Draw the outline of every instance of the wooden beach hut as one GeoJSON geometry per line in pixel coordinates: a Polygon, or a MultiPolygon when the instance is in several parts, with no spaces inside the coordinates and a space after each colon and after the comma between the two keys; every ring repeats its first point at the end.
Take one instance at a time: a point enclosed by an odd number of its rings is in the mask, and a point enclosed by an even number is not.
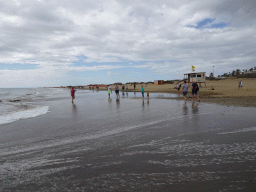
{"type": "Polygon", "coordinates": [[[163,85],[164,84],[164,80],[154,80],[154,85],[163,85]]]}
{"type": "Polygon", "coordinates": [[[205,83],[205,87],[206,85],[206,78],[205,76],[206,72],[194,72],[190,73],[185,73],[184,76],[184,80],[185,80],[189,83],[187,84],[192,84],[192,82],[195,82],[199,84],[200,87],[201,85],[201,83],[205,83]]]}

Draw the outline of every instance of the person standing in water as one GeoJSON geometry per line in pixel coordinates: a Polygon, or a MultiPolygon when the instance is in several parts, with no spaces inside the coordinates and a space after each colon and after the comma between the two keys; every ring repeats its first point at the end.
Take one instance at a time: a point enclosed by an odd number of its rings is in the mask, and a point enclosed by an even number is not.
{"type": "Polygon", "coordinates": [[[149,101],[149,91],[147,89],[147,97],[149,101]]]}
{"type": "Polygon", "coordinates": [[[144,101],[144,89],[142,85],[141,91],[143,99],[144,101]]]}
{"type": "Polygon", "coordinates": [[[188,87],[185,80],[184,83],[182,87],[183,96],[185,100],[185,104],[187,100],[186,94],[187,95],[188,91],[188,87]]]}
{"type": "Polygon", "coordinates": [[[71,89],[72,104],[73,102],[74,104],[75,94],[76,91],[73,86],[71,89]]]}
{"type": "Polygon", "coordinates": [[[108,95],[110,99],[111,88],[110,84],[109,86],[108,84],[107,91],[108,89],[108,95]]]}
{"type": "Polygon", "coordinates": [[[119,88],[117,84],[116,83],[115,90],[115,92],[118,100],[120,98],[119,93],[119,88]]]}
{"type": "Polygon", "coordinates": [[[199,87],[197,83],[195,82],[193,82],[191,90],[192,94],[192,101],[194,101],[194,94],[197,98],[199,103],[200,101],[198,94],[199,88],[199,87]]]}

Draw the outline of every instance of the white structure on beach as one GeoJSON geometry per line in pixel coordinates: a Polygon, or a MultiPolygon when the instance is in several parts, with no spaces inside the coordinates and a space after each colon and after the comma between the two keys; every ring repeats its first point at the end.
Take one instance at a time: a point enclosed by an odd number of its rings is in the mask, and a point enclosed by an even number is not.
{"type": "Polygon", "coordinates": [[[185,73],[184,76],[184,80],[187,80],[188,84],[191,84],[193,82],[199,83],[200,87],[201,85],[201,83],[205,83],[205,87],[206,85],[206,78],[205,76],[206,72],[194,72],[190,73],[185,73]]]}

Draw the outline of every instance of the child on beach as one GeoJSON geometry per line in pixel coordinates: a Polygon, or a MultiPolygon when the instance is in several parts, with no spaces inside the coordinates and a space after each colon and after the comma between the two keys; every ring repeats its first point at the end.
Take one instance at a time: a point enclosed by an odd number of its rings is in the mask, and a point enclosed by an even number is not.
{"type": "Polygon", "coordinates": [[[108,95],[110,99],[111,86],[109,85],[108,85],[107,89],[108,91],[108,95]]]}
{"type": "Polygon", "coordinates": [[[72,103],[73,103],[75,98],[75,94],[76,90],[75,91],[74,87],[72,87],[71,90],[72,103]]]}
{"type": "Polygon", "coordinates": [[[144,99],[144,89],[142,85],[141,91],[143,99],[144,99]]]}
{"type": "Polygon", "coordinates": [[[149,100],[149,91],[147,89],[147,97],[149,100]]]}
{"type": "Polygon", "coordinates": [[[182,87],[183,96],[185,100],[185,104],[186,103],[187,97],[186,96],[188,92],[188,87],[186,83],[186,81],[184,81],[184,83],[182,87]]]}

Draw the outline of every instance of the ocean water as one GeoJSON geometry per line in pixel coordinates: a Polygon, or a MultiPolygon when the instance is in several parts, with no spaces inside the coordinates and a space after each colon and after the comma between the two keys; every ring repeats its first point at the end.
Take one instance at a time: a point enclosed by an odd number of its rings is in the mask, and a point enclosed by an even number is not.
{"type": "Polygon", "coordinates": [[[61,89],[38,88],[1,88],[0,91],[0,125],[23,119],[29,118],[37,116],[44,114],[48,112],[48,106],[46,106],[38,105],[38,101],[47,99],[57,97],[62,93],[61,89]]]}
{"type": "MultiPolygon", "coordinates": [[[[17,94],[14,98],[24,98],[17,102],[29,106],[28,112],[20,112],[23,118],[14,118],[9,122],[0,124],[0,191],[254,191],[256,178],[256,141],[255,108],[245,107],[224,106],[204,103],[180,101],[169,99],[177,95],[162,93],[150,93],[150,99],[141,100],[141,93],[120,93],[120,100],[116,101],[114,91],[109,100],[106,91],[77,90],[75,104],[71,104],[70,92],[66,89],[34,89],[23,93],[32,95],[17,94]],[[32,116],[30,110],[34,111],[32,116]]],[[[11,114],[20,114],[17,107],[11,114]]],[[[5,98],[5,103],[8,103],[9,98],[5,98]]]]}

